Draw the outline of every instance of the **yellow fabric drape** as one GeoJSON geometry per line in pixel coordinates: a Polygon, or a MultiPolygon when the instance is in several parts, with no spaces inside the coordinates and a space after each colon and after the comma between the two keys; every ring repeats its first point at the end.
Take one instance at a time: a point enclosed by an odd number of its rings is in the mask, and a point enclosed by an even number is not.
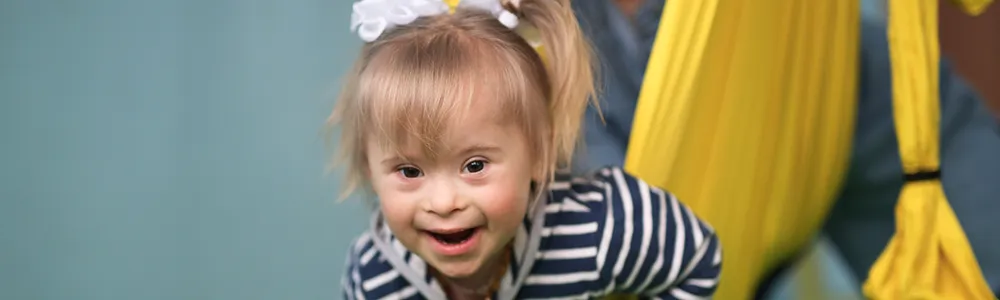
{"type": "MultiPolygon", "coordinates": [[[[903,187],[896,209],[896,233],[872,268],[863,289],[866,297],[877,300],[888,299],[995,299],[983,276],[963,231],[947,200],[939,179],[908,181],[903,187]]],[[[889,37],[893,79],[894,115],[903,170],[907,174],[939,170],[939,96],[938,0],[889,0],[889,37]]],[[[980,13],[989,1],[960,1],[967,13],[980,13]]]]}
{"type": "Polygon", "coordinates": [[[649,183],[668,189],[715,227],[725,250],[721,283],[715,299],[752,299],[756,284],[774,267],[810,242],[828,211],[846,171],[856,111],[860,14],[860,1],[830,0],[793,1],[783,0],[700,0],[696,1],[667,1],[639,100],[626,160],[626,169],[649,183]]]}

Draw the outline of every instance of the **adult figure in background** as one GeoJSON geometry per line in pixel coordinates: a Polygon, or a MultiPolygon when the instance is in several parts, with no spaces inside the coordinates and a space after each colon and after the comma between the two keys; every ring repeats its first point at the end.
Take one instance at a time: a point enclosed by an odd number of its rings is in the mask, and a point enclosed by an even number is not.
{"type": "MultiPolygon", "coordinates": [[[[852,148],[852,158],[845,185],[829,215],[824,231],[843,256],[854,275],[862,282],[895,230],[894,210],[903,181],[893,116],[891,74],[886,25],[881,5],[876,1],[863,1],[862,12],[858,112],[852,148]]],[[[995,213],[1000,211],[1000,124],[986,108],[974,91],[966,84],[943,61],[940,77],[942,165],[943,183],[952,207],[961,223],[989,284],[996,294],[1000,294],[1000,239],[991,238],[1000,222],[995,213]]],[[[589,169],[603,165],[623,165],[643,76],[666,0],[605,0],[601,1],[574,1],[575,10],[582,25],[595,47],[601,63],[603,90],[601,105],[604,123],[594,110],[588,111],[585,128],[586,146],[577,158],[577,169],[589,169]]],[[[762,295],[770,286],[772,280],[765,280],[757,295],[762,295]]],[[[774,271],[775,276],[784,271],[784,267],[774,271]]],[[[785,265],[795,263],[791,258],[785,265]]]]}

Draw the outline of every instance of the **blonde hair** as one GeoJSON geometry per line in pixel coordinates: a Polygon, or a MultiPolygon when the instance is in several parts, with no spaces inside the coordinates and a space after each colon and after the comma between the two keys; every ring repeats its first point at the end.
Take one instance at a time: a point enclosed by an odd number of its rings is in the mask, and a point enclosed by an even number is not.
{"type": "Polygon", "coordinates": [[[588,103],[595,99],[592,55],[579,27],[568,0],[521,0],[516,9],[505,2],[505,7],[519,16],[521,22],[534,26],[541,38],[545,59],[518,33],[504,26],[493,15],[477,10],[459,10],[454,13],[422,18],[384,33],[380,38],[364,46],[360,56],[344,84],[340,98],[328,122],[330,126],[340,125],[340,162],[347,166],[343,197],[360,187],[369,187],[365,149],[369,138],[376,138],[381,145],[396,150],[407,138],[417,138],[426,154],[433,156],[441,146],[439,137],[452,122],[466,113],[473,101],[495,101],[500,119],[518,125],[527,138],[532,151],[539,154],[534,163],[540,167],[538,172],[550,178],[558,168],[569,167],[580,134],[581,120],[588,103]]]}

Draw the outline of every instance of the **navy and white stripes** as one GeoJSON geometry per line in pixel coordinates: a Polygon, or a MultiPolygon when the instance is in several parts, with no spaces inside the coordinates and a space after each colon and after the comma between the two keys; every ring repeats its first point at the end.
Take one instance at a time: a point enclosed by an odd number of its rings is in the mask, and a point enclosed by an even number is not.
{"type": "MultiPolygon", "coordinates": [[[[518,299],[587,299],[617,293],[644,295],[656,299],[707,299],[715,290],[721,266],[721,248],[712,228],[703,222],[671,195],[629,175],[617,168],[605,168],[587,177],[570,178],[562,176],[549,186],[550,192],[537,221],[527,218],[515,240],[515,252],[498,294],[518,299]],[[519,279],[519,268],[531,266],[525,277],[519,279]],[[535,249],[525,249],[531,239],[538,245],[535,249]],[[531,221],[544,222],[535,232],[531,221]]],[[[420,258],[404,249],[390,235],[367,233],[357,240],[349,254],[347,271],[342,282],[345,299],[433,299],[443,294],[439,285],[426,271],[428,267],[420,258]],[[372,238],[384,238],[391,247],[379,248],[372,238]],[[394,255],[398,259],[385,259],[394,255]]]]}

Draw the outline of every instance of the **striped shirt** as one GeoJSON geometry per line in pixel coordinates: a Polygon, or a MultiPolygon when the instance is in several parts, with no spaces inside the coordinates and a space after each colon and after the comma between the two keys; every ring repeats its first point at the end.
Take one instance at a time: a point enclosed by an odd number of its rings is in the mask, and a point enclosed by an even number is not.
{"type": "MultiPolygon", "coordinates": [[[[560,174],[548,188],[547,197],[532,206],[514,239],[509,267],[493,299],[591,299],[613,294],[643,295],[656,299],[705,299],[710,297],[717,286],[721,265],[721,248],[713,229],[702,221],[670,194],[629,175],[618,168],[605,168],[586,176],[574,177],[560,174]]],[[[347,268],[342,284],[345,299],[446,299],[445,294],[423,260],[406,249],[389,231],[377,211],[370,229],[353,244],[347,258],[347,268]]]]}

